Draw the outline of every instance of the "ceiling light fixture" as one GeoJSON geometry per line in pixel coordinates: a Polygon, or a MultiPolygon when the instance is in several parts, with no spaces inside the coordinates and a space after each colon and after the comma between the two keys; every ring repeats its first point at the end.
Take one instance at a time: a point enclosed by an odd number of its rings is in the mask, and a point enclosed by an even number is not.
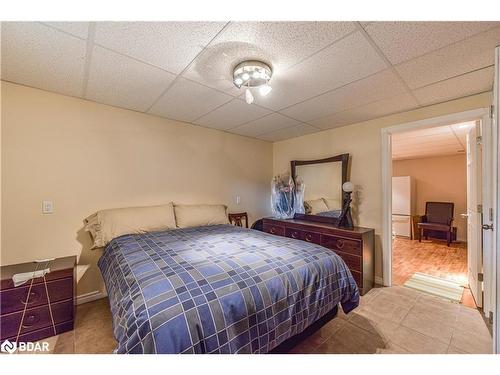
{"type": "Polygon", "coordinates": [[[258,88],[260,95],[265,96],[270,93],[272,89],[268,82],[271,78],[272,74],[272,70],[269,65],[260,61],[250,60],[248,61],[243,61],[234,68],[233,75],[233,81],[236,87],[241,88],[246,86],[245,95],[245,100],[247,104],[252,104],[254,100],[254,97],[250,89],[253,88],[258,88]]]}

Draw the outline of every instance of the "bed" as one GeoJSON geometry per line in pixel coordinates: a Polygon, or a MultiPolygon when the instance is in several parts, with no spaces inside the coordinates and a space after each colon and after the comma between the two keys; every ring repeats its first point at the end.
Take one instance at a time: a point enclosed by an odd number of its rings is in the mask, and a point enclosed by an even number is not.
{"type": "Polygon", "coordinates": [[[98,263],[108,292],[113,319],[113,331],[118,344],[116,353],[267,353],[288,339],[298,334],[340,304],[346,314],[359,304],[358,288],[346,264],[332,251],[317,245],[226,224],[167,230],[141,234],[123,235],[112,240],[106,247],[98,263]]]}

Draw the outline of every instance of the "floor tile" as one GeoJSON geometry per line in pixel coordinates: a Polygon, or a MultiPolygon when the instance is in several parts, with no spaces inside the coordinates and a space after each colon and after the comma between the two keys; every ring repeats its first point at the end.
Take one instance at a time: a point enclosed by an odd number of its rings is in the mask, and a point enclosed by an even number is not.
{"type": "Polygon", "coordinates": [[[399,326],[391,337],[391,342],[414,354],[442,354],[446,353],[449,345],[430,337],[403,326],[399,326]]]}
{"type": "Polygon", "coordinates": [[[487,354],[492,353],[492,340],[490,336],[486,336],[469,331],[464,331],[456,329],[453,333],[451,341],[451,346],[458,349],[468,353],[477,354],[487,354]]]}
{"type": "Polygon", "coordinates": [[[385,343],[381,337],[371,333],[348,322],[341,328],[341,329],[318,348],[317,353],[329,353],[348,354],[352,353],[365,354],[369,354],[376,353],[378,348],[385,348],[385,343]]]}
{"type": "Polygon", "coordinates": [[[431,337],[444,343],[449,344],[453,333],[454,328],[452,324],[447,324],[440,321],[434,319],[432,315],[424,314],[417,313],[413,311],[409,311],[411,312],[405,317],[401,323],[402,326],[409,328],[415,331],[425,335],[431,337]]]}

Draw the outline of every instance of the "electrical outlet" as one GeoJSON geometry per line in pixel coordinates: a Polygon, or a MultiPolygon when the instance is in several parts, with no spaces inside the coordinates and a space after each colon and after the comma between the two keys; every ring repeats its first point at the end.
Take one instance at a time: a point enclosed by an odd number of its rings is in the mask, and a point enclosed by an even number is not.
{"type": "Polygon", "coordinates": [[[54,206],[53,201],[43,201],[42,204],[42,213],[45,214],[52,214],[54,210],[54,206]]]}
{"type": "Polygon", "coordinates": [[[241,202],[241,198],[238,194],[238,196],[236,196],[236,203],[238,206],[241,202]]]}

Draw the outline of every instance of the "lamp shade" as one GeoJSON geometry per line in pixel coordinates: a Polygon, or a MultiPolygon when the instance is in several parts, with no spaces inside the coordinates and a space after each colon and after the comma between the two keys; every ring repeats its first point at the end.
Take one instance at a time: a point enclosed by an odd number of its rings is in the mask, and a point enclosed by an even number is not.
{"type": "Polygon", "coordinates": [[[342,185],[342,187],[343,191],[349,193],[353,191],[354,190],[354,186],[352,182],[348,181],[342,185]]]}

